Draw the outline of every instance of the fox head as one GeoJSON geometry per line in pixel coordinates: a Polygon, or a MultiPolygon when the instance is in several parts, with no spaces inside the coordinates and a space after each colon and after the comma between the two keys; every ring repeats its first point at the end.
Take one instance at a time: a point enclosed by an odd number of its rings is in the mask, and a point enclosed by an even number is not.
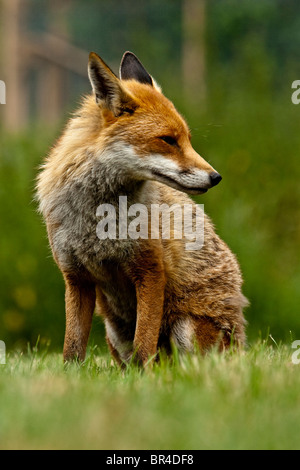
{"type": "Polygon", "coordinates": [[[122,165],[122,170],[131,172],[131,177],[138,180],[155,180],[181,191],[194,195],[203,193],[220,182],[222,178],[193,148],[191,144],[191,135],[187,124],[171,102],[164,96],[156,82],[133,53],[127,51],[123,56],[120,68],[120,78],[118,78],[100,57],[94,53],[90,54],[88,70],[96,101],[102,112],[103,120],[102,134],[106,145],[111,147],[111,152],[120,155],[114,165],[122,165]]]}

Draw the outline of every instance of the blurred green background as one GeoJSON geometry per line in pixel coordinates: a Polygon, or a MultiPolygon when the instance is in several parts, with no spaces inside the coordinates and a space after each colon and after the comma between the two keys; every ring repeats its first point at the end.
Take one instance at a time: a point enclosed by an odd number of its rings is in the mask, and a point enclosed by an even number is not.
{"type": "MultiPolygon", "coordinates": [[[[62,348],[64,329],[64,286],[62,277],[52,258],[43,223],[34,200],[34,188],[38,167],[61,131],[62,126],[79,101],[81,94],[91,92],[84,63],[83,72],[64,68],[62,63],[51,66],[51,57],[43,57],[43,49],[51,52],[51,39],[47,42],[44,33],[49,32],[75,47],[69,51],[87,60],[88,51],[96,51],[117,71],[123,52],[129,49],[137,54],[148,70],[162,86],[163,90],[187,119],[193,133],[193,145],[223,176],[222,183],[200,199],[216,225],[216,230],[238,256],[245,280],[244,291],[252,304],[246,311],[249,342],[271,333],[275,340],[289,342],[300,337],[299,305],[300,291],[299,243],[300,239],[300,107],[291,103],[292,82],[300,78],[300,3],[295,0],[113,0],[93,0],[60,2],[47,0],[22,0],[27,12],[22,17],[20,29],[27,41],[19,41],[25,52],[12,53],[13,42],[9,8],[22,8],[17,0],[2,1],[3,13],[0,26],[1,42],[1,60],[0,79],[7,83],[7,105],[1,105],[0,146],[0,339],[5,341],[8,348],[24,348],[28,342],[34,345],[40,335],[41,343],[51,343],[51,349],[62,348]],[[19,99],[11,90],[13,77],[19,79],[19,99]],[[40,48],[29,56],[29,40],[40,48]],[[22,66],[22,74],[15,73],[22,66]],[[57,93],[54,97],[54,79],[57,93]],[[54,98],[58,106],[53,108],[54,98]]],[[[91,341],[101,345],[103,340],[103,328],[99,319],[95,319],[91,341]]],[[[57,47],[57,54],[63,54],[63,47],[57,47]]]]}

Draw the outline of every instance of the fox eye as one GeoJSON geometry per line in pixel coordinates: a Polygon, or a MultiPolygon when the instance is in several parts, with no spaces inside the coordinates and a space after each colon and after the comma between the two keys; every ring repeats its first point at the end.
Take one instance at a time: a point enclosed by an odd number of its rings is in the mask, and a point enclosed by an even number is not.
{"type": "Polygon", "coordinates": [[[167,143],[169,145],[173,146],[177,145],[177,141],[174,137],[170,136],[161,136],[160,139],[167,143]]]}

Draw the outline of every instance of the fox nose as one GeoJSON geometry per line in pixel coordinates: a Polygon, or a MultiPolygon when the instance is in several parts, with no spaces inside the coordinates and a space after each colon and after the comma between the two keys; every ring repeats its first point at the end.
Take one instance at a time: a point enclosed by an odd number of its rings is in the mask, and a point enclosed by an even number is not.
{"type": "Polygon", "coordinates": [[[214,172],[210,174],[210,178],[211,186],[213,187],[217,185],[222,179],[222,177],[219,173],[215,172],[214,172]]]}

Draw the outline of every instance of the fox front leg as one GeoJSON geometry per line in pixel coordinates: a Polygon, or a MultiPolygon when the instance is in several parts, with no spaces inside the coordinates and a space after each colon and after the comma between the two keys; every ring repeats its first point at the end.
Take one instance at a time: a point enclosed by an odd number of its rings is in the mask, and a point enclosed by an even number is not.
{"type": "Polygon", "coordinates": [[[143,259],[138,262],[134,269],[135,282],[137,301],[137,315],[136,328],[134,338],[134,358],[137,363],[145,366],[149,360],[153,359],[157,353],[157,347],[163,313],[165,284],[166,282],[164,268],[162,260],[162,255],[156,251],[151,250],[143,254],[143,259]]]}
{"type": "Polygon", "coordinates": [[[78,359],[82,361],[85,359],[87,345],[92,323],[92,319],[95,307],[95,286],[87,281],[80,280],[76,277],[67,275],[65,279],[66,292],[65,296],[66,312],[66,327],[63,356],[65,361],[69,361],[74,359],[78,359]]]}

